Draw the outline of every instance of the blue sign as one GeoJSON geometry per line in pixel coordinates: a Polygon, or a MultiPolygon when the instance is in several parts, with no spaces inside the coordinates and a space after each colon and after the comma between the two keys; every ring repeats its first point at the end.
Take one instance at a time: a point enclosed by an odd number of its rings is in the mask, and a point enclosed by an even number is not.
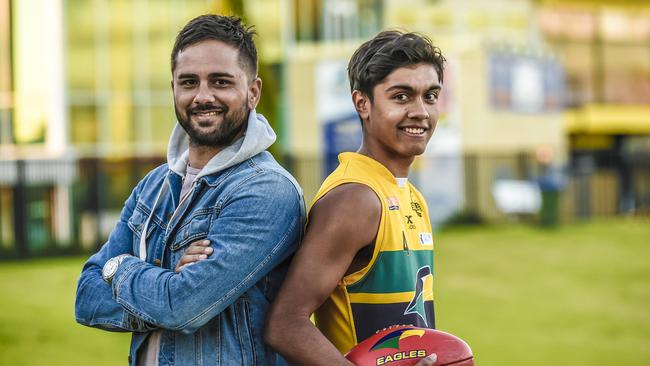
{"type": "Polygon", "coordinates": [[[357,151],[361,145],[362,137],[362,131],[361,124],[357,113],[345,115],[335,119],[326,121],[323,125],[324,147],[325,164],[324,165],[324,176],[329,175],[338,165],[338,154],[344,152],[357,151]]]}

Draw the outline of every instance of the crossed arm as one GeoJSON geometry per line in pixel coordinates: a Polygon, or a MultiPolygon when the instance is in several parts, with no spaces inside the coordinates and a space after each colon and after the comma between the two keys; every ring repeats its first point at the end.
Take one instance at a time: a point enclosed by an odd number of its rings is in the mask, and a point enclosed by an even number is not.
{"type": "MultiPolygon", "coordinates": [[[[253,191],[232,200],[225,205],[217,218],[212,224],[207,239],[214,252],[218,253],[184,268],[179,272],[158,267],[134,257],[126,258],[119,267],[110,286],[101,279],[101,268],[108,259],[122,253],[132,253],[132,242],[120,242],[116,238],[130,237],[119,234],[118,230],[130,230],[126,223],[131,213],[123,212],[122,217],[110,239],[98,253],[92,256],[85,266],[79,282],[75,307],[77,319],[82,324],[116,331],[147,331],[156,327],[192,333],[231,304],[292,252],[302,230],[302,202],[296,189],[290,184],[276,184],[273,188],[275,200],[271,200],[263,192],[253,191]],[[288,223],[286,227],[278,222],[288,223]],[[259,215],[266,211],[269,215],[259,215]]],[[[255,184],[275,184],[273,181],[260,181],[255,184]]]]}

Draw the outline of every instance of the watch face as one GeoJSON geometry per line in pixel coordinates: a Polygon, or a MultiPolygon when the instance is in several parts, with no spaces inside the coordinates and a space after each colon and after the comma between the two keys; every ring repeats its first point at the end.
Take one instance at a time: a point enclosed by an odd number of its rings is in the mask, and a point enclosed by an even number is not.
{"type": "Polygon", "coordinates": [[[116,271],[118,266],[118,261],[114,258],[112,258],[105,264],[103,276],[106,279],[110,279],[114,275],[116,271]]]}

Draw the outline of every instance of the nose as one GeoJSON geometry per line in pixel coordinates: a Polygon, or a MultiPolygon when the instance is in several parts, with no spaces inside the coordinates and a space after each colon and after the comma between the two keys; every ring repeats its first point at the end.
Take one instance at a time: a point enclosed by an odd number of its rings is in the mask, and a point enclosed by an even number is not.
{"type": "Polygon", "coordinates": [[[411,119],[422,120],[430,119],[430,115],[427,109],[426,103],[422,100],[419,97],[412,105],[408,112],[407,117],[411,119]]]}
{"type": "Polygon", "coordinates": [[[215,102],[216,98],[211,89],[207,84],[208,83],[201,82],[197,90],[197,94],[195,95],[194,102],[196,104],[209,104],[215,102]]]}

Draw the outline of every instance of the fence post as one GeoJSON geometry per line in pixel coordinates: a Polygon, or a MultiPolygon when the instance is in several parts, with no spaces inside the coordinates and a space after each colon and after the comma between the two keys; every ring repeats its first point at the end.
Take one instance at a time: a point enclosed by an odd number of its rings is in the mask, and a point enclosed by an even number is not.
{"type": "Polygon", "coordinates": [[[581,219],[588,219],[591,215],[591,190],[590,179],[592,178],[594,171],[594,165],[593,156],[588,154],[576,156],[575,160],[576,166],[575,171],[576,175],[575,175],[577,183],[576,206],[576,216],[581,219]]]}
{"type": "Polygon", "coordinates": [[[103,181],[102,170],[102,166],[101,157],[96,157],[94,163],[94,185],[91,191],[91,198],[94,205],[95,213],[95,248],[100,249],[103,243],[102,239],[101,220],[103,204],[102,200],[103,188],[104,186],[103,181]]]}
{"type": "Polygon", "coordinates": [[[16,160],[16,183],[13,189],[13,200],[14,222],[14,235],[16,252],[19,258],[27,258],[29,255],[27,231],[27,204],[28,206],[26,191],[26,162],[23,160],[16,160]]]}

